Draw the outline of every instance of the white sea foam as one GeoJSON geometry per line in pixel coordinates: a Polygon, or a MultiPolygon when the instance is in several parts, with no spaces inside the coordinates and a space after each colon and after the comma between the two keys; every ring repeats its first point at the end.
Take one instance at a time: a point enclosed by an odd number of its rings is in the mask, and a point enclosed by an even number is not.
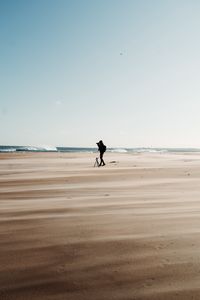
{"type": "Polygon", "coordinates": [[[167,149],[163,149],[149,148],[134,148],[136,149],[131,149],[131,151],[138,153],[163,153],[168,151],[167,149]]]}
{"type": "Polygon", "coordinates": [[[50,151],[54,152],[58,150],[57,149],[56,147],[48,146],[23,146],[19,147],[16,147],[16,151],[23,151],[38,152],[52,152],[50,151]]]}
{"type": "Polygon", "coordinates": [[[113,148],[115,149],[111,149],[110,152],[124,153],[125,153],[129,152],[125,149],[123,148],[113,148]]]}
{"type": "Polygon", "coordinates": [[[7,152],[5,153],[10,152],[15,152],[17,150],[14,148],[10,148],[8,149],[0,149],[0,152],[7,152]]]}
{"type": "Polygon", "coordinates": [[[16,150],[21,151],[36,151],[40,150],[36,147],[29,146],[25,147],[21,147],[18,149],[16,150]]]}
{"type": "Polygon", "coordinates": [[[54,146],[45,145],[43,146],[37,147],[40,149],[46,151],[57,151],[57,148],[54,146]]]}

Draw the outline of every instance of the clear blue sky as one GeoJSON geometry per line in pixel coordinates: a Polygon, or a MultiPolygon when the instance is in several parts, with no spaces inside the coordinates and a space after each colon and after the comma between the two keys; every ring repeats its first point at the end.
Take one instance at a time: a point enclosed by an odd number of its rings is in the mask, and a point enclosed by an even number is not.
{"type": "Polygon", "coordinates": [[[97,140],[102,139],[109,147],[150,147],[200,147],[200,4],[199,0],[89,0],[0,0],[0,144],[17,145],[94,146],[97,140]]]}

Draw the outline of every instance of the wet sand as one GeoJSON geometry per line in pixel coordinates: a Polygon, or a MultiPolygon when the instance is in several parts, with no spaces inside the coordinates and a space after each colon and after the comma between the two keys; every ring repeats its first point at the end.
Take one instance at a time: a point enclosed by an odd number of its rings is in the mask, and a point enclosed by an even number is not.
{"type": "Polygon", "coordinates": [[[93,167],[96,154],[34,153],[12,153],[8,154],[0,154],[0,300],[41,300],[45,299],[66,300],[133,300],[200,299],[200,153],[189,154],[117,154],[109,153],[105,155],[107,166],[100,168],[93,167]]]}

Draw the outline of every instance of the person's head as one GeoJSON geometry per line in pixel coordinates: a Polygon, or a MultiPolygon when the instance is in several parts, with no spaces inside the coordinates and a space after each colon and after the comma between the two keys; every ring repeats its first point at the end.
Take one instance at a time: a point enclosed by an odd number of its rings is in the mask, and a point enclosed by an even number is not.
{"type": "Polygon", "coordinates": [[[101,139],[100,141],[96,143],[98,147],[102,145],[103,145],[103,141],[101,139]]]}

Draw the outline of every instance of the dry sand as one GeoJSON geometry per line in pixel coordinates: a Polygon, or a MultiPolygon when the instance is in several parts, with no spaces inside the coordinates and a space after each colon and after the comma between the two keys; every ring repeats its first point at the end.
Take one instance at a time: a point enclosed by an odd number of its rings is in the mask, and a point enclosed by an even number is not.
{"type": "Polygon", "coordinates": [[[85,300],[158,299],[200,299],[200,154],[105,154],[107,165],[101,168],[93,168],[95,154],[31,153],[12,153],[10,154],[0,154],[0,300],[12,300],[46,299],[85,300]]]}

